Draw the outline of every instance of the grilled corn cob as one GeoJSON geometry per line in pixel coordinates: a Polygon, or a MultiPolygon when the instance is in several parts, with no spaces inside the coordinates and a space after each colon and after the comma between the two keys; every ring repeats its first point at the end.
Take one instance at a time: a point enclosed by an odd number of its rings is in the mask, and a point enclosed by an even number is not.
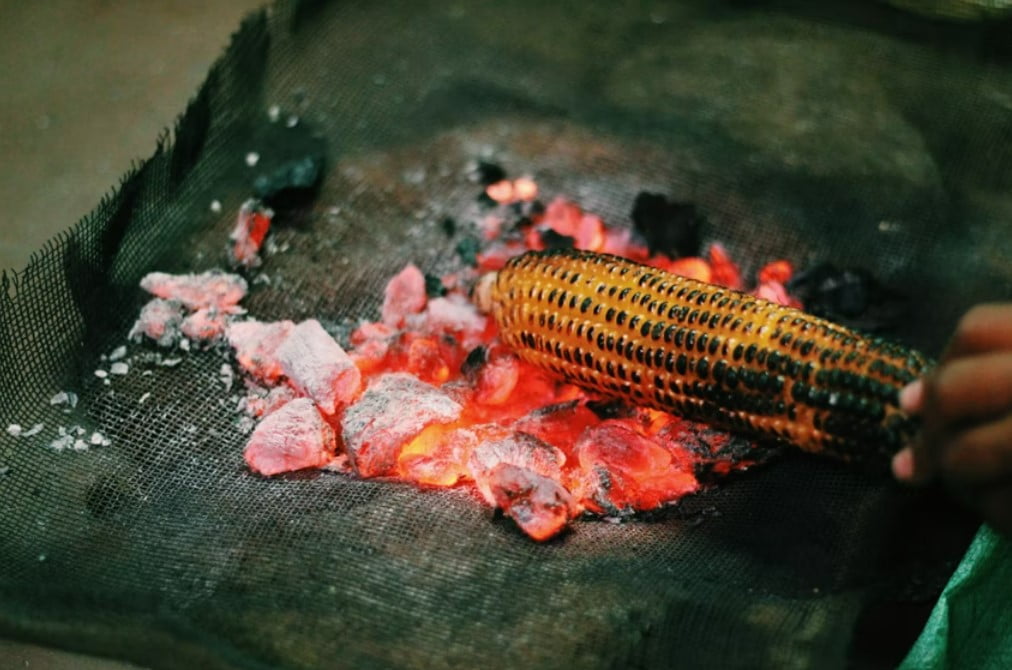
{"type": "Polygon", "coordinates": [[[478,302],[494,315],[503,341],[514,348],[522,358],[591,391],[759,437],[791,443],[807,451],[831,454],[849,460],[861,460],[894,453],[917,427],[898,407],[898,390],[919,376],[930,363],[917,352],[863,335],[834,323],[742,293],[664,272],[614,256],[567,250],[528,252],[511,259],[501,271],[485,278],[478,288],[478,302]]]}

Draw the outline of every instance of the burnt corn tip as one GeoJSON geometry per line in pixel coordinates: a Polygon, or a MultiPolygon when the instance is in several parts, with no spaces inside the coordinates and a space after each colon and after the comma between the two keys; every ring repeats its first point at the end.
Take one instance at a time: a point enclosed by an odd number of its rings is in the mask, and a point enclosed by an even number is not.
{"type": "Polygon", "coordinates": [[[830,454],[851,461],[878,460],[897,451],[917,429],[914,420],[898,409],[898,390],[923,373],[930,363],[917,352],[747,294],[693,280],[613,256],[565,249],[526,253],[510,259],[502,270],[480,281],[477,300],[496,319],[503,341],[514,348],[523,359],[589,390],[753,436],[790,443],[807,451],[830,454]]]}

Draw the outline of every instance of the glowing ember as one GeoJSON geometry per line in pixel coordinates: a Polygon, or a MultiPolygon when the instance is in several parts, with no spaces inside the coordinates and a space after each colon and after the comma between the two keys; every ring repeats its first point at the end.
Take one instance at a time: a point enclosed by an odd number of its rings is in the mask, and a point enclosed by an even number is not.
{"type": "Polygon", "coordinates": [[[396,475],[400,451],[407,441],[419,435],[427,425],[449,423],[457,419],[463,408],[440,390],[406,373],[391,373],[380,376],[366,391],[359,400],[345,411],[341,424],[343,440],[353,467],[363,476],[396,475]]]}
{"type": "Polygon", "coordinates": [[[141,288],[160,298],[177,301],[192,311],[203,308],[214,308],[222,312],[232,312],[239,311],[236,306],[246,294],[248,287],[246,282],[241,276],[214,271],[209,271],[201,274],[173,275],[157,272],[146,275],[140,282],[141,288]]]}
{"type": "Polygon", "coordinates": [[[272,475],[295,470],[326,465],[333,458],[335,449],[335,439],[333,431],[310,400],[301,398],[289,402],[263,419],[256,427],[245,449],[244,457],[251,469],[263,475],[272,475]]]}
{"type": "Polygon", "coordinates": [[[276,351],[296,325],[290,321],[267,323],[251,320],[231,324],[226,331],[226,336],[235,353],[237,361],[248,374],[268,384],[276,382],[282,377],[283,371],[280,363],[276,356],[276,351]]]}
{"type": "Polygon", "coordinates": [[[307,320],[294,327],[275,352],[278,362],[289,383],[296,391],[313,399],[325,414],[332,415],[338,407],[346,404],[358,394],[361,383],[361,373],[349,356],[316,320],[307,320]]]}
{"type": "Polygon", "coordinates": [[[243,204],[240,210],[236,225],[229,238],[233,243],[231,250],[233,260],[240,265],[248,267],[254,267],[260,265],[259,250],[268,232],[273,214],[270,210],[261,208],[256,201],[250,200],[243,204]]]}
{"type": "MultiPolygon", "coordinates": [[[[222,275],[183,276],[149,275],[144,287],[165,299],[151,302],[135,329],[157,340],[179,330],[184,314],[181,303],[192,311],[183,330],[208,337],[224,331],[241,369],[258,382],[239,404],[250,416],[261,417],[244,454],[252,470],[269,475],[307,467],[331,467],[340,460],[345,471],[361,477],[393,477],[425,486],[472,486],[487,504],[500,508],[529,536],[540,541],[554,536],[581,512],[621,517],[670,504],[702,488],[706,479],[749,467],[760,459],[747,442],[661,412],[635,408],[597,398],[524,362],[498,341],[495,323],[477,310],[467,295],[478,274],[472,269],[428,281],[439,289],[426,293],[426,276],[411,263],[390,279],[383,294],[380,321],[362,323],[350,334],[347,353],[314,319],[298,324],[225,321],[245,292],[245,283],[222,275]]],[[[651,249],[630,228],[613,228],[572,202],[558,197],[543,209],[528,204],[539,192],[532,179],[500,179],[489,184],[484,194],[502,206],[475,226],[485,243],[476,255],[478,270],[497,269],[512,255],[553,244],[621,255],[674,272],[735,288],[744,285],[740,270],[718,243],[675,259],[651,249]],[[522,223],[508,221],[508,211],[522,212],[522,223]]],[[[783,286],[794,271],[785,260],[764,266],[754,293],[781,303],[794,301],[783,286]]],[[[690,206],[650,198],[640,208],[640,228],[657,218],[696,216],[690,206]]],[[[239,220],[255,239],[255,211],[244,208],[239,220]]]]}
{"type": "Polygon", "coordinates": [[[409,264],[389,282],[386,288],[382,308],[382,323],[394,328],[402,326],[407,316],[420,312],[426,305],[425,279],[421,271],[414,264],[409,264]]]}
{"type": "Polygon", "coordinates": [[[155,298],[144,305],[137,320],[129,333],[130,339],[138,339],[142,336],[149,338],[161,347],[168,347],[173,345],[180,339],[180,330],[184,317],[184,310],[180,303],[159,298],[155,298]]]}

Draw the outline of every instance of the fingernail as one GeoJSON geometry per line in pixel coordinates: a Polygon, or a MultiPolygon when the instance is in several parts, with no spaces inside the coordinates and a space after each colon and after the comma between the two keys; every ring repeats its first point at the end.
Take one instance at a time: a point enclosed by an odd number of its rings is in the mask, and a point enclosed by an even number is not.
{"type": "Polygon", "coordinates": [[[914,462],[912,449],[908,447],[903,449],[893,456],[892,463],[892,470],[894,475],[898,480],[906,482],[912,481],[914,476],[914,462]]]}
{"type": "Polygon", "coordinates": [[[920,411],[923,399],[923,379],[919,379],[905,386],[900,392],[899,397],[900,408],[909,413],[916,413],[920,411]]]}

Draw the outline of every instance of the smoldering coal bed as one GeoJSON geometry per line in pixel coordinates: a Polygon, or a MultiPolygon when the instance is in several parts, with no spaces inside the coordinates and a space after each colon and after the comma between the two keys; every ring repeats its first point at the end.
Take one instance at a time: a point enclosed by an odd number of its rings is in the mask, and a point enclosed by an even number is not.
{"type": "Polygon", "coordinates": [[[921,39],[916,19],[901,41],[872,18],[832,16],[684,3],[654,20],[631,6],[573,12],[563,6],[477,4],[447,12],[412,3],[393,17],[382,7],[302,2],[252,17],[191,106],[172,139],[87,221],[38,257],[29,271],[4,280],[2,408],[25,427],[97,429],[111,444],[58,452],[3,434],[4,516],[1,623],[5,633],[129,658],[151,666],[284,667],[665,666],[778,667],[791,664],[833,667],[902,656],[916,627],[878,652],[869,643],[882,612],[908,611],[921,622],[965,546],[974,523],[951,506],[829,462],[793,455],[682,502],[675,510],[621,524],[581,523],[560,539],[537,545],[457,489],[431,491],[323,474],[257,479],[236,459],[248,439],[223,393],[222,351],[146,356],[114,376],[110,360],[146,299],[135,287],[147,272],[201,272],[216,266],[255,178],[308,155],[327,155],[314,198],[280,200],[258,282],[243,305],[259,321],[317,321],[338,336],[363,314],[380,315],[382,285],[410,261],[434,277],[454,269],[464,234],[446,220],[481,206],[461,166],[480,160],[531,173],[542,191],[567,195],[606,221],[626,221],[637,192],[660,193],[698,208],[702,244],[720,240],[750,278],[766,259],[861,269],[912,297],[908,314],[890,333],[929,352],[936,352],[957,314],[974,302],[1008,296],[1008,241],[1001,226],[1009,161],[977,159],[1009,134],[1000,102],[964,86],[968,73],[1001,90],[1005,66],[982,66],[975,55],[944,55],[921,39]],[[266,111],[274,104],[298,123],[272,123],[266,111]],[[79,403],[48,404],[58,391],[74,391],[79,403]],[[242,159],[252,150],[261,156],[252,170],[242,159]]]}

